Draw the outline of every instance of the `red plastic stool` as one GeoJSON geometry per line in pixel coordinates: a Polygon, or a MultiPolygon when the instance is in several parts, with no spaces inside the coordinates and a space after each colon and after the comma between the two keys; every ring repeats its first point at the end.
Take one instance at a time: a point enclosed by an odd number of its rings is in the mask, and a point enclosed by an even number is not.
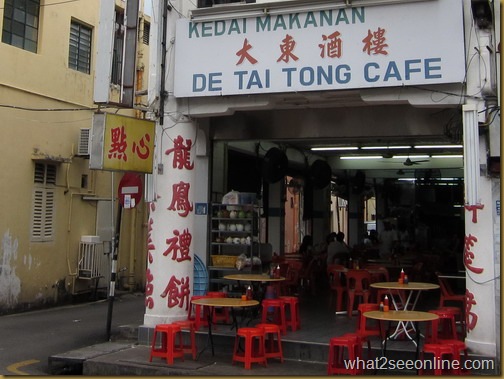
{"type": "Polygon", "coordinates": [[[248,327],[244,328],[239,328],[236,335],[232,363],[233,365],[236,360],[245,364],[245,369],[251,369],[252,363],[258,363],[267,366],[267,363],[265,355],[264,343],[265,335],[263,328],[251,328],[248,327]],[[240,341],[243,337],[245,341],[245,346],[244,351],[240,351],[240,341]]]}
{"type": "Polygon", "coordinates": [[[283,357],[283,353],[281,339],[281,334],[280,327],[275,324],[261,324],[256,325],[255,327],[264,329],[265,337],[265,355],[266,359],[271,358],[279,358],[282,364],[284,360],[283,357]]]}
{"type": "Polygon", "coordinates": [[[460,330],[456,331],[459,335],[459,339],[463,340],[464,339],[466,335],[465,322],[465,317],[461,308],[453,306],[443,306],[436,309],[440,310],[447,311],[454,313],[455,318],[455,322],[457,326],[460,326],[460,330]]]}
{"type": "Polygon", "coordinates": [[[183,338],[183,333],[180,334],[179,346],[183,350],[184,354],[192,354],[193,360],[196,360],[197,352],[195,333],[195,322],[191,320],[181,320],[179,321],[175,321],[174,324],[179,325],[183,331],[185,330],[189,332],[189,339],[188,343],[184,343],[183,338]]]}
{"type": "Polygon", "coordinates": [[[287,327],[285,313],[285,304],[283,300],[277,299],[263,299],[261,304],[262,306],[262,314],[261,323],[268,323],[268,319],[267,321],[269,311],[268,310],[271,306],[273,309],[273,318],[272,323],[279,325],[282,333],[285,335],[287,331],[287,327]]]}
{"type": "Polygon", "coordinates": [[[454,356],[454,360],[460,362],[458,371],[456,370],[458,375],[470,375],[470,370],[465,367],[464,362],[468,360],[468,352],[466,344],[462,341],[458,340],[453,340],[439,340],[439,343],[448,345],[452,347],[454,356]],[[462,354],[465,357],[462,361],[462,354]]]}
{"type": "Polygon", "coordinates": [[[425,362],[430,362],[434,364],[433,371],[432,369],[434,375],[440,375],[457,374],[457,371],[452,369],[451,370],[447,370],[446,363],[442,362],[453,361],[455,358],[454,351],[452,346],[447,344],[435,343],[428,343],[424,344],[422,352],[421,351],[420,359],[423,363],[418,373],[420,375],[424,375],[425,368],[429,366],[425,362]],[[434,360],[425,360],[425,353],[429,353],[434,356],[434,360]]]}
{"type": "Polygon", "coordinates": [[[299,301],[298,297],[292,296],[281,296],[278,298],[285,303],[286,309],[288,316],[286,316],[286,323],[287,327],[290,327],[292,331],[296,331],[296,330],[301,328],[300,324],[299,307],[299,301]]]}
{"type": "MultiPolygon", "coordinates": [[[[230,320],[229,309],[225,307],[214,307],[213,310],[213,315],[212,320],[214,325],[221,321],[225,323],[225,324],[229,324],[230,320]]],[[[207,292],[206,296],[208,297],[215,298],[224,298],[228,297],[227,293],[215,291],[213,292],[207,292]]]]}
{"type": "Polygon", "coordinates": [[[149,362],[152,362],[152,357],[160,357],[165,358],[168,364],[173,364],[175,358],[180,358],[184,361],[184,351],[176,345],[175,340],[178,333],[181,339],[181,326],[174,324],[160,324],[155,326],[152,343],[150,355],[149,362]],[[156,347],[156,340],[159,333],[161,337],[161,347],[156,347]]]}
{"type": "Polygon", "coordinates": [[[192,296],[191,301],[188,312],[188,320],[195,320],[195,330],[199,330],[201,326],[208,326],[208,321],[207,316],[209,311],[208,307],[195,304],[193,306],[192,301],[195,300],[205,298],[207,296],[192,296]],[[192,314],[193,310],[194,306],[194,315],[192,314]]]}
{"type": "Polygon", "coordinates": [[[342,336],[330,338],[327,373],[328,375],[341,374],[345,374],[356,375],[362,373],[363,370],[357,366],[357,359],[363,357],[361,356],[362,350],[362,340],[358,335],[349,333],[342,336]],[[354,362],[355,364],[352,368],[345,365],[345,360],[354,362]]]}
{"type": "Polygon", "coordinates": [[[383,332],[381,328],[380,321],[372,320],[365,317],[363,313],[370,311],[374,311],[379,310],[379,305],[374,303],[361,303],[358,307],[358,311],[357,328],[356,332],[362,340],[362,342],[367,342],[368,352],[368,357],[371,357],[372,353],[370,338],[373,337],[378,337],[381,341],[383,338],[383,332]]]}
{"type": "Polygon", "coordinates": [[[428,312],[438,315],[439,319],[437,320],[433,320],[430,324],[430,330],[428,330],[427,341],[432,343],[436,343],[438,339],[458,339],[455,320],[455,316],[453,312],[436,309],[437,310],[429,310],[428,312]]]}

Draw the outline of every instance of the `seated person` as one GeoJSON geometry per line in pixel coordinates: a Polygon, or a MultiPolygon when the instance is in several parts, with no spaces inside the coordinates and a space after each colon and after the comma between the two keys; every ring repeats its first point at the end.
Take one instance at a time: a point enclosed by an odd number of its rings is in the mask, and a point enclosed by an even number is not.
{"type": "Polygon", "coordinates": [[[345,237],[344,233],[340,232],[336,235],[336,239],[329,244],[327,250],[327,266],[334,264],[344,264],[349,259],[350,255],[350,249],[344,241],[344,237],[345,237]]]}

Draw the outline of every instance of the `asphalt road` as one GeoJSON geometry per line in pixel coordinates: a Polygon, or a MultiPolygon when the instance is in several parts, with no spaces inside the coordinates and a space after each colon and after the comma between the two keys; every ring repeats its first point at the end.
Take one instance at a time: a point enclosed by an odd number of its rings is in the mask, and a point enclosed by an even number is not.
{"type": "MultiPolygon", "coordinates": [[[[108,303],[107,299],[94,302],[60,307],[11,315],[0,316],[0,375],[48,375],[48,357],[52,355],[66,352],[75,349],[107,341],[107,327],[108,303]]],[[[112,316],[111,331],[112,340],[117,335],[119,325],[143,325],[144,307],[144,294],[125,294],[114,299],[112,316]]]]}

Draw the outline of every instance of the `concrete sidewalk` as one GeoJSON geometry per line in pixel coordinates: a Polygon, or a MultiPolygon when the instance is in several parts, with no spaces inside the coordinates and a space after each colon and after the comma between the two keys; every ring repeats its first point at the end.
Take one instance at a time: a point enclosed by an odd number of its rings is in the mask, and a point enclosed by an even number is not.
{"type": "Polygon", "coordinates": [[[183,361],[176,359],[173,365],[168,365],[164,360],[154,357],[153,362],[149,362],[150,347],[145,346],[133,345],[120,350],[86,360],[83,365],[83,375],[131,375],[148,376],[157,375],[166,376],[170,375],[193,376],[225,376],[229,375],[238,376],[248,375],[263,376],[275,376],[284,375],[295,376],[300,375],[305,376],[326,375],[327,365],[319,362],[310,362],[285,360],[283,364],[278,360],[269,360],[267,367],[253,363],[252,370],[246,370],[243,364],[238,362],[233,365],[231,361],[231,355],[227,352],[217,351],[214,357],[210,351],[204,353],[195,362],[188,355],[183,361]]]}

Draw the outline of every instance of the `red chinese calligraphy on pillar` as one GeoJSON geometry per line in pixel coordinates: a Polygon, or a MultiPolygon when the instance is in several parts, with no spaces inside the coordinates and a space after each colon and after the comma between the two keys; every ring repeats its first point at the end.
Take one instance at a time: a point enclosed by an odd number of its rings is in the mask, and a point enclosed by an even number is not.
{"type": "Polygon", "coordinates": [[[165,151],[165,154],[168,155],[174,152],[173,164],[173,168],[192,170],[194,168],[194,164],[190,162],[190,153],[192,146],[192,142],[190,139],[186,139],[184,145],[184,140],[182,136],[178,135],[174,140],[174,147],[165,151]]]}
{"type": "Polygon", "coordinates": [[[173,195],[171,203],[167,210],[181,211],[179,213],[180,216],[185,217],[193,210],[193,204],[189,202],[188,197],[190,187],[190,183],[180,182],[177,184],[173,184],[172,189],[173,187],[173,195]]]}
{"type": "Polygon", "coordinates": [[[473,223],[477,223],[477,211],[480,210],[484,209],[484,205],[482,204],[478,204],[476,205],[465,205],[464,207],[467,211],[472,212],[472,221],[473,223]]]}
{"type": "Polygon", "coordinates": [[[471,249],[478,240],[477,237],[474,236],[470,234],[466,236],[465,235],[464,250],[464,264],[467,269],[477,274],[481,274],[484,270],[483,268],[480,268],[472,266],[473,260],[475,256],[471,249]]]}
{"type": "Polygon", "coordinates": [[[146,274],[146,280],[147,282],[145,294],[146,294],[145,305],[147,308],[152,309],[154,306],[154,301],[152,297],[153,292],[154,288],[152,283],[154,279],[154,277],[151,272],[150,269],[147,269],[146,274]]]}
{"type": "Polygon", "coordinates": [[[188,310],[189,304],[189,297],[190,293],[189,284],[189,277],[183,278],[179,280],[174,276],[172,276],[169,281],[165,289],[161,295],[164,299],[168,295],[168,308],[173,308],[177,306],[180,308],[183,308],[185,303],[185,310],[188,310]]]}
{"type": "Polygon", "coordinates": [[[173,230],[174,237],[166,239],[166,241],[169,246],[163,254],[165,256],[172,253],[172,260],[176,260],[177,262],[186,261],[186,260],[191,261],[191,257],[189,256],[190,246],[192,240],[192,236],[186,228],[181,234],[178,230],[173,230]],[[180,253],[180,256],[177,254],[180,253]]]}
{"type": "Polygon", "coordinates": [[[474,294],[470,292],[470,291],[466,289],[466,294],[465,292],[466,299],[465,314],[466,328],[468,332],[469,332],[474,329],[477,323],[478,317],[477,313],[471,312],[471,310],[473,305],[477,304],[476,300],[475,302],[474,294]]]}

